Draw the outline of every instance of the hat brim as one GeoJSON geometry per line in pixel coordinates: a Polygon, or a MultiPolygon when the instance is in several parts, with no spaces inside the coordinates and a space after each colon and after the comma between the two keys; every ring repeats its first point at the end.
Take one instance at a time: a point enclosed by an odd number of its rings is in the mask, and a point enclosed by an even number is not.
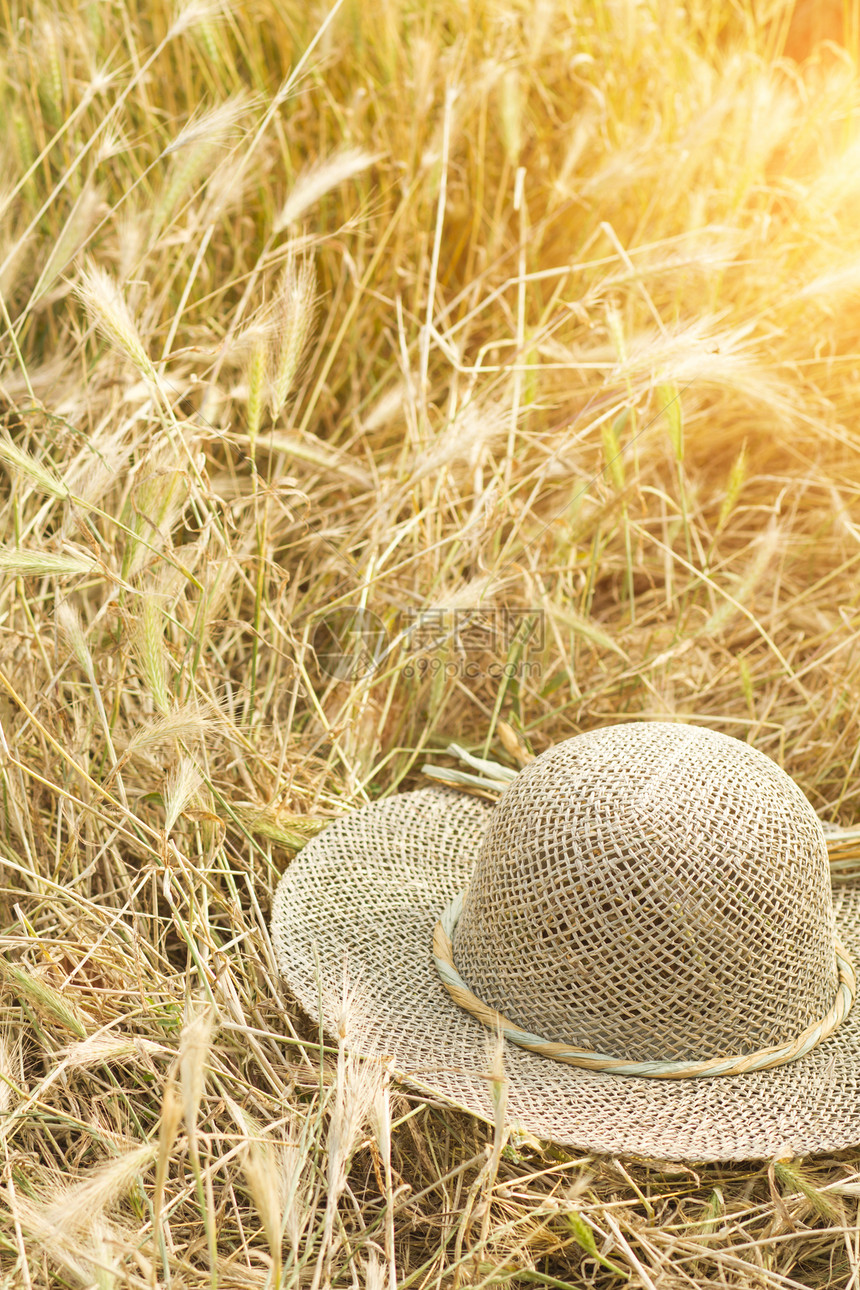
{"type": "MultiPolygon", "coordinates": [[[[281,971],[303,1010],[334,1037],[343,1021],[346,989],[348,1044],[354,1052],[385,1060],[397,1079],[492,1123],[493,1111],[489,1073],[492,1038],[482,1025],[453,1002],[439,980],[432,958],[432,930],[444,906],[469,883],[488,816],[488,804],[453,790],[432,787],[396,796],[335,821],[297,856],[278,885],[273,908],[272,935],[281,971]]],[[[860,1144],[860,1002],[833,1035],[802,1059],[769,1071],[703,1080],[671,1081],[592,1073],[504,1044],[508,1122],[542,1139],[591,1152],[692,1162],[746,1161],[829,1152],[860,1144]]],[[[854,962],[860,962],[860,889],[842,885],[833,891],[838,936],[854,962]]]]}

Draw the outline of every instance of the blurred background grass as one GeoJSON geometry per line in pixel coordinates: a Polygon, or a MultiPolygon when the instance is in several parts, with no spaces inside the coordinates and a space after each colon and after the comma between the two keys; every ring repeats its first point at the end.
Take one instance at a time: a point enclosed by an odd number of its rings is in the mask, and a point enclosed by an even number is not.
{"type": "Polygon", "coordinates": [[[425,754],[453,740],[513,763],[582,728],[638,717],[700,721],[756,744],[792,773],[826,821],[853,823],[858,798],[860,258],[857,4],[672,4],[663,0],[295,4],[291,1],[39,4],[0,2],[0,691],[3,1183],[0,1267],[8,1285],[413,1284],[847,1285],[856,1272],[857,1159],[700,1172],[579,1159],[532,1143],[507,1144],[498,1175],[487,1173],[486,1128],[370,1083],[343,1048],[328,1061],[280,988],[266,928],[271,891],[290,855],[327,817],[416,780],[425,754]],[[385,647],[369,670],[320,658],[356,607],[376,617],[385,647]],[[523,639],[499,627],[517,620],[535,626],[523,639]]]}

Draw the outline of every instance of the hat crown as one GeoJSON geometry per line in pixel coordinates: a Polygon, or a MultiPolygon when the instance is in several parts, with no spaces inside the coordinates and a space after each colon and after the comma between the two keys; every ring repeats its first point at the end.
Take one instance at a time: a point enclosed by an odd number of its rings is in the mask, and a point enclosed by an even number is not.
{"type": "Polygon", "coordinates": [[[829,1009],[836,991],[835,926],[825,840],[819,820],[798,786],[769,757],[738,740],[701,727],[645,722],[598,729],[557,744],[523,770],[503,794],[490,819],[454,938],[455,964],[473,992],[522,1028],[548,1040],[589,1048],[633,1061],[698,1060],[750,1052],[791,1040],[829,1009]]]}

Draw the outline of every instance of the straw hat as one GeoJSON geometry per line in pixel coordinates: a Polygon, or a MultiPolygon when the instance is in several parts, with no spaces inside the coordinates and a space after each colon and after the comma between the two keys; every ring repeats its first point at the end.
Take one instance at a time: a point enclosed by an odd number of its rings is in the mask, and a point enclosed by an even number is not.
{"type": "Polygon", "coordinates": [[[298,855],[277,887],[272,932],[281,970],[302,1008],[334,1036],[343,1023],[345,990],[349,1000],[347,1041],[355,1052],[382,1060],[400,1080],[492,1122],[491,1056],[497,1030],[503,1030],[508,1121],[540,1138],[590,1151],[691,1161],[762,1159],[827,1151],[860,1144],[860,1006],[854,1007],[853,958],[860,962],[860,880],[832,889],[822,824],[799,788],[768,756],[733,738],[695,726],[645,722],[594,730],[555,745],[515,776],[495,806],[449,788],[430,787],[387,799],[334,822],[298,855]]]}

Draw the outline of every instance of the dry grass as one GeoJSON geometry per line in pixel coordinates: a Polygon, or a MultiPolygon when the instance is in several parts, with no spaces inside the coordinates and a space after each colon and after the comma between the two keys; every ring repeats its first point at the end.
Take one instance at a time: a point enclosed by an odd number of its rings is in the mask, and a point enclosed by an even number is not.
{"type": "Polygon", "coordinates": [[[858,4],[820,6],[818,33],[843,39],[810,57],[810,6],[791,24],[791,5],[521,0],[343,0],[332,10],[291,0],[199,0],[170,13],[162,1],[2,3],[0,60],[0,826],[2,942],[0,1002],[0,1278],[7,1287],[544,1286],[858,1286],[860,1157],[703,1171],[576,1157],[535,1142],[509,1142],[497,1131],[383,1085],[350,1057],[344,1036],[322,1048],[279,985],[266,922],[277,875],[321,821],[416,780],[425,754],[450,742],[512,760],[620,715],[692,718],[748,739],[786,766],[827,820],[854,821],[860,792],[860,321],[858,4]],[[379,616],[391,646],[380,666],[353,681],[327,675],[314,661],[322,612],[356,604],[379,616]],[[542,610],[545,639],[491,640],[501,614],[542,610]],[[442,635],[416,662],[416,614],[441,613],[442,635]]]}

